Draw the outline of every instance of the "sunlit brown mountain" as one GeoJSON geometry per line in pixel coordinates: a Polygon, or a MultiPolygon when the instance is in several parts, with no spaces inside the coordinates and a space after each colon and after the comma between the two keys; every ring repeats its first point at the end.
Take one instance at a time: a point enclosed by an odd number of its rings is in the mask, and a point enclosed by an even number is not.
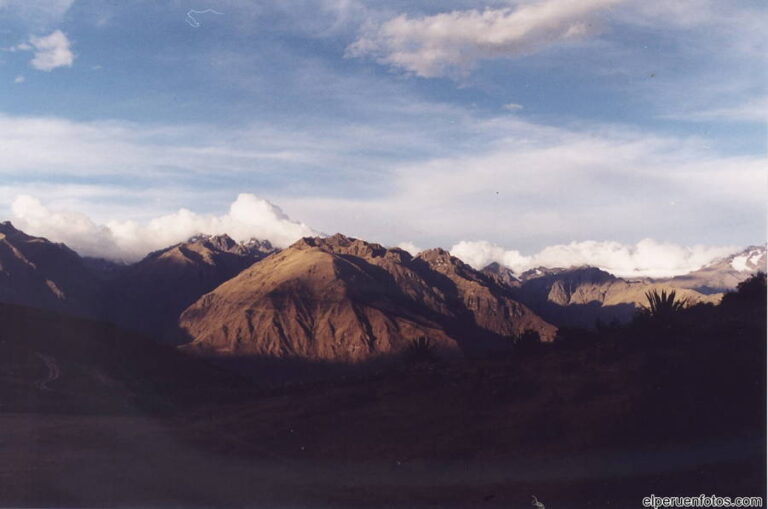
{"type": "Polygon", "coordinates": [[[423,336],[430,338],[440,350],[470,353],[496,347],[529,329],[536,330],[544,341],[553,339],[556,329],[511,297],[507,289],[440,249],[426,251],[415,257],[400,249],[387,249],[379,245],[337,234],[328,238],[306,238],[254,265],[199,299],[181,315],[180,325],[195,341],[185,348],[202,354],[264,356],[356,361],[399,351],[407,347],[410,341],[423,336]]]}

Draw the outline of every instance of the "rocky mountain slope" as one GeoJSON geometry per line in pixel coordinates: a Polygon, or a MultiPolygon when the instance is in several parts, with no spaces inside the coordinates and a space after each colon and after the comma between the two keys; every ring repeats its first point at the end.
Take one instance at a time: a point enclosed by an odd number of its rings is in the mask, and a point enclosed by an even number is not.
{"type": "Polygon", "coordinates": [[[0,302],[13,303],[55,310],[73,314],[91,316],[97,313],[97,306],[99,291],[98,282],[79,255],[64,245],[51,242],[44,238],[31,236],[18,230],[9,222],[1,222],[0,227],[0,302]]]}
{"type": "Polygon", "coordinates": [[[442,250],[425,251],[415,258],[400,249],[390,249],[338,234],[328,238],[306,238],[252,266],[194,303],[181,316],[180,325],[195,341],[184,348],[203,354],[285,357],[347,361],[357,361],[402,350],[415,339],[426,335],[441,351],[472,352],[497,346],[528,329],[536,330],[544,340],[552,340],[556,329],[511,297],[507,289],[442,250]]]}
{"type": "Polygon", "coordinates": [[[495,263],[483,269],[484,273],[499,283],[507,286],[516,299],[524,303],[545,319],[558,326],[593,327],[598,320],[605,322],[630,320],[638,308],[646,304],[646,291],[676,290],[678,298],[685,299],[691,304],[702,303],[718,303],[725,292],[734,290],[739,283],[758,271],[766,271],[766,246],[752,246],[742,251],[715,261],[708,265],[688,274],[671,278],[661,278],[623,279],[594,267],[549,268],[545,267],[534,268],[518,275],[506,268],[495,263]]]}
{"type": "Polygon", "coordinates": [[[702,293],[718,293],[735,289],[739,283],[758,271],[766,272],[767,261],[766,246],[751,246],[742,251],[715,261],[699,269],[688,274],[658,281],[677,288],[690,288],[702,293]]]}
{"type": "Polygon", "coordinates": [[[109,320],[129,329],[142,332],[164,341],[173,343],[180,341],[176,331],[176,323],[181,312],[201,296],[234,276],[257,261],[276,251],[269,242],[253,240],[247,243],[239,243],[226,235],[213,236],[201,235],[192,238],[188,241],[151,253],[139,262],[116,272],[106,283],[106,294],[109,302],[105,316],[109,320]]]}
{"type": "MultiPolygon", "coordinates": [[[[688,288],[676,288],[662,281],[654,281],[649,279],[637,280],[626,280],[594,267],[576,267],[568,269],[534,269],[520,275],[521,280],[510,287],[511,293],[545,319],[559,326],[593,327],[597,320],[607,323],[616,320],[622,322],[630,320],[640,305],[646,305],[646,291],[676,289],[678,297],[686,299],[692,304],[703,302],[718,303],[722,294],[704,294],[688,288]]],[[[493,267],[485,270],[494,274],[499,270],[493,267]]]]}

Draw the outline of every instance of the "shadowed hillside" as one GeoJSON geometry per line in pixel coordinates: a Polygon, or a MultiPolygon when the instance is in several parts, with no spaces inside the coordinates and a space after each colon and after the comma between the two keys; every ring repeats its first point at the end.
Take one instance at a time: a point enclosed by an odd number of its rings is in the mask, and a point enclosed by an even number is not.
{"type": "Polygon", "coordinates": [[[150,335],[166,343],[177,344],[184,341],[183,335],[179,334],[176,325],[180,313],[201,296],[234,276],[257,261],[276,251],[269,242],[252,241],[246,244],[238,243],[226,235],[214,236],[201,235],[190,240],[150,254],[139,262],[124,268],[106,282],[107,303],[105,317],[123,327],[150,335]]]}
{"type": "Polygon", "coordinates": [[[31,236],[18,230],[9,222],[2,222],[0,226],[0,302],[15,303],[60,311],[83,316],[96,316],[99,311],[100,290],[98,281],[84,263],[79,255],[64,245],[51,242],[44,238],[31,236]]]}

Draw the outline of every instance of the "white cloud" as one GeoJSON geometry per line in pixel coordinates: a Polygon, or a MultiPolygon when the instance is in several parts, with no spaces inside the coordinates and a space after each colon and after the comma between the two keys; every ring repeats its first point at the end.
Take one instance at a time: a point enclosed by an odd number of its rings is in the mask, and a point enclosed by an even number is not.
{"type": "Polygon", "coordinates": [[[670,118],[699,121],[699,120],[708,121],[742,122],[751,123],[766,123],[768,120],[768,96],[764,96],[751,99],[740,104],[691,112],[686,114],[671,116],[670,118]]]}
{"type": "Polygon", "coordinates": [[[25,81],[25,77],[21,75],[19,75],[15,77],[14,82],[15,84],[19,84],[24,82],[25,81]]]}
{"type": "Polygon", "coordinates": [[[44,71],[49,71],[61,67],[71,67],[75,57],[70,48],[70,42],[66,35],[61,30],[57,30],[46,36],[42,37],[30,37],[30,43],[34,47],[35,55],[30,63],[36,69],[44,71]]]}
{"type": "Polygon", "coordinates": [[[406,251],[413,256],[417,256],[423,249],[418,247],[412,242],[402,242],[397,245],[397,247],[406,251]]]}
{"type": "Polygon", "coordinates": [[[525,108],[521,105],[516,103],[508,103],[503,106],[503,109],[511,112],[518,111],[523,109],[525,108]]]}
{"type": "Polygon", "coordinates": [[[553,127],[503,114],[493,118],[479,118],[459,109],[438,109],[416,104],[405,121],[362,126],[358,124],[322,124],[290,131],[260,124],[235,128],[213,128],[203,125],[174,126],[107,121],[77,122],[53,118],[0,116],[3,156],[0,160],[0,214],[7,214],[7,207],[19,193],[36,196],[53,209],[80,210],[102,225],[116,217],[145,222],[196,202],[208,208],[197,212],[221,210],[236,193],[247,188],[284,207],[292,217],[309,218],[315,230],[340,232],[391,246],[407,238],[420,246],[449,246],[462,239],[485,239],[501,245],[513,245],[526,252],[573,240],[610,239],[629,243],[647,237],[683,244],[703,242],[743,245],[759,242],[765,231],[765,156],[728,156],[718,153],[705,139],[654,135],[619,125],[581,124],[553,127]]]}
{"type": "Polygon", "coordinates": [[[496,262],[517,272],[521,272],[530,267],[531,261],[531,257],[527,257],[515,250],[506,250],[499,246],[486,241],[462,241],[454,245],[450,250],[451,254],[459,258],[469,265],[478,269],[482,269],[491,263],[496,262]]]}
{"type": "MultiPolygon", "coordinates": [[[[27,233],[46,237],[53,241],[64,243],[83,255],[128,261],[138,260],[149,252],[181,242],[198,233],[215,234],[227,233],[240,242],[253,238],[265,239],[280,247],[285,247],[301,237],[319,235],[317,231],[302,223],[291,219],[276,205],[250,194],[240,194],[225,214],[201,214],[185,209],[142,222],[113,220],[101,224],[82,213],[71,210],[53,210],[31,195],[17,196],[12,205],[12,220],[16,226],[27,233]]],[[[587,241],[549,246],[532,255],[525,255],[516,250],[506,249],[486,241],[462,241],[451,247],[451,253],[478,269],[496,261],[518,273],[536,267],[565,267],[591,265],[623,277],[665,277],[688,273],[718,258],[735,252],[737,247],[699,246],[688,247],[645,239],[633,245],[609,241],[587,241]]],[[[398,246],[415,256],[423,250],[411,242],[403,242],[398,246]]]]}
{"type": "Polygon", "coordinates": [[[631,246],[611,241],[586,241],[550,246],[530,256],[522,255],[518,250],[508,250],[485,241],[461,241],[451,248],[451,253],[477,269],[483,268],[494,261],[518,273],[537,267],[564,268],[587,265],[595,266],[620,277],[669,277],[688,273],[724,256],[734,253],[739,249],[733,246],[705,246],[699,245],[687,247],[676,244],[659,242],[652,239],[645,239],[631,246]]]}
{"type": "Polygon", "coordinates": [[[200,214],[185,209],[141,223],[134,221],[111,221],[101,225],[84,214],[69,210],[52,210],[35,198],[27,195],[17,197],[12,204],[12,220],[18,228],[32,235],[44,236],[54,241],[63,242],[83,255],[130,261],[138,260],[149,252],[181,242],[196,234],[228,234],[238,241],[243,241],[253,238],[268,240],[278,247],[285,247],[301,237],[317,235],[316,231],[303,223],[291,220],[279,207],[254,195],[243,193],[232,203],[227,213],[222,215],[200,214]]]}
{"type": "Polygon", "coordinates": [[[466,72],[482,59],[508,58],[537,52],[555,43],[578,40],[597,33],[600,29],[599,14],[624,0],[542,0],[513,8],[455,11],[417,18],[400,15],[379,25],[373,24],[365,28],[360,38],[348,47],[347,54],[353,57],[374,57],[380,62],[426,77],[434,77],[466,72]]]}

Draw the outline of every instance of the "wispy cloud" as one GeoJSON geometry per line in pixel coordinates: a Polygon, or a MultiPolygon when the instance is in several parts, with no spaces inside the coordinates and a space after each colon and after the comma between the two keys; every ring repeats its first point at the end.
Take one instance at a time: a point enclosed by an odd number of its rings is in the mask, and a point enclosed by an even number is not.
{"type": "Polygon", "coordinates": [[[524,106],[520,104],[514,103],[508,103],[503,106],[504,110],[512,112],[516,112],[521,110],[524,109],[524,106]]]}
{"type": "Polygon", "coordinates": [[[712,149],[707,140],[675,136],[656,136],[620,125],[581,124],[564,127],[549,126],[506,114],[488,118],[469,114],[463,109],[411,104],[409,122],[394,121],[373,125],[319,123],[299,130],[259,124],[228,128],[191,125],[183,127],[117,122],[78,122],[49,118],[0,116],[4,155],[0,162],[0,195],[12,200],[14,194],[33,194],[51,201],[51,208],[61,208],[64,192],[61,183],[79,184],[85,197],[78,202],[74,191],[65,205],[100,215],[104,223],[115,217],[161,215],[195,201],[221,207],[225,196],[250,191],[285,206],[292,216],[312,219],[312,226],[324,232],[338,231],[391,244],[408,239],[421,246],[449,245],[463,239],[484,239],[504,245],[512,243],[526,249],[581,239],[605,238],[624,241],[652,236],[663,241],[700,243],[703,233],[724,243],[751,243],[764,228],[765,156],[725,156],[712,149]]]}
{"type": "Polygon", "coordinates": [[[764,124],[768,123],[768,98],[767,96],[753,98],[739,104],[724,107],[720,107],[688,112],[670,116],[670,118],[685,120],[700,121],[717,121],[747,123],[759,123],[764,124]]]}
{"type": "Polygon", "coordinates": [[[600,22],[595,15],[622,2],[622,0],[543,0],[535,3],[508,8],[456,11],[421,17],[413,17],[403,14],[378,25],[368,26],[359,39],[349,46],[347,54],[353,57],[374,57],[380,62],[414,73],[422,77],[434,77],[466,72],[480,60],[513,57],[537,52],[555,43],[581,39],[599,32],[600,22]]]}

